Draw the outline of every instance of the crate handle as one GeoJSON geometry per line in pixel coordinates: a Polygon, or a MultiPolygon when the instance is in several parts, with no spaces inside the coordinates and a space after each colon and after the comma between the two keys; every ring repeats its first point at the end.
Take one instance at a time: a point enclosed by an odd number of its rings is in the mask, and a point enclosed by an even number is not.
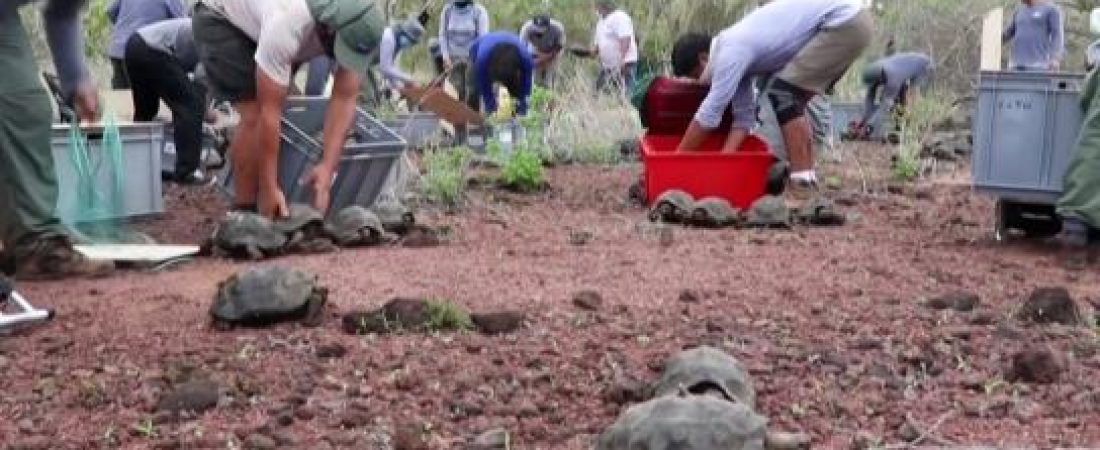
{"type": "Polygon", "coordinates": [[[1067,91],[1074,90],[1074,91],[1079,89],[1078,82],[1075,80],[1067,80],[1063,79],[1061,80],[1053,80],[1053,83],[1057,91],[1067,91]]]}

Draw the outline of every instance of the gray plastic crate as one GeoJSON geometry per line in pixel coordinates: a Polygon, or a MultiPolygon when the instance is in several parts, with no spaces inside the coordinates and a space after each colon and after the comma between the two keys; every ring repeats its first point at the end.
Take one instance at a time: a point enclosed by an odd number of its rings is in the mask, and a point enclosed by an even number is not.
{"type": "Polygon", "coordinates": [[[973,182],[976,189],[996,196],[1005,201],[1028,203],[1049,204],[1056,202],[1062,191],[1064,174],[1074,151],[1074,146],[1082,121],[1078,98],[1084,75],[1028,72],[982,72],[979,81],[977,117],[974,123],[974,149],[972,165],[973,182]]]}
{"type": "MultiPolygon", "coordinates": [[[[124,188],[119,212],[89,211],[80,209],[77,183],[78,176],[70,150],[70,138],[71,124],[54,124],[52,133],[51,144],[59,186],[58,211],[61,220],[66,223],[77,223],[143,217],[164,213],[161,173],[161,155],[164,134],[162,123],[119,123],[119,131],[122,147],[122,179],[124,188]]],[[[99,192],[110,193],[113,188],[114,179],[110,162],[100,148],[102,132],[102,126],[82,126],[81,130],[89,142],[88,153],[96,178],[96,187],[99,192]]]]}
{"type": "Polygon", "coordinates": [[[418,148],[424,147],[431,143],[433,139],[439,138],[442,129],[441,120],[436,114],[429,112],[418,112],[409,114],[399,114],[393,119],[383,120],[384,125],[401,135],[411,147],[418,148]]]}
{"type": "MultiPolygon", "coordinates": [[[[404,152],[405,141],[399,136],[376,119],[363,111],[358,110],[354,129],[346,145],[334,177],[330,198],[330,213],[351,205],[372,206],[381,192],[395,164],[404,152]]],[[[300,183],[320,159],[323,152],[319,134],[323,129],[327,99],[316,97],[296,97],[290,99],[282,122],[281,145],[278,166],[278,179],[287,201],[293,203],[311,203],[314,197],[311,187],[300,183]]],[[[223,188],[229,196],[233,197],[233,176],[231,164],[227,163],[222,172],[223,188]]]]}

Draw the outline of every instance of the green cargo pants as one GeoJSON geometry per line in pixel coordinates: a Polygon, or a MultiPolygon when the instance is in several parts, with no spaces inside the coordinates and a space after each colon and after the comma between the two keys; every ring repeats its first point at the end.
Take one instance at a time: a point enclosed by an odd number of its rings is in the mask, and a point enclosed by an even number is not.
{"type": "Polygon", "coordinates": [[[50,97],[40,80],[37,66],[31,46],[17,10],[9,1],[0,6],[0,75],[0,129],[0,238],[5,249],[9,250],[32,239],[65,234],[65,229],[56,216],[58,189],[50,143],[52,115],[50,97]]]}

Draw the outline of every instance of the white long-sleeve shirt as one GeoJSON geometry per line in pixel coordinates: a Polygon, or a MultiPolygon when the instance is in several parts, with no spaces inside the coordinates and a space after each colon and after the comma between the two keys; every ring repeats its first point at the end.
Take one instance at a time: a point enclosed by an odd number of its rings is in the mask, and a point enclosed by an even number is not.
{"type": "Polygon", "coordinates": [[[390,87],[394,89],[401,89],[406,84],[411,83],[415,80],[395,63],[400,51],[397,47],[397,41],[393,26],[385,28],[381,38],[379,55],[380,70],[390,87]]]}

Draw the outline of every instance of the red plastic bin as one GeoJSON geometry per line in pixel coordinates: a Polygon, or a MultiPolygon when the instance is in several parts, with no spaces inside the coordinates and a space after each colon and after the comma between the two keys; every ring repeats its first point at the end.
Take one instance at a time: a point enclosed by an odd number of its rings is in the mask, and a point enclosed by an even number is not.
{"type": "Polygon", "coordinates": [[[748,209],[754,202],[765,194],[769,169],[776,160],[762,139],[749,135],[737,151],[729,153],[719,152],[728,134],[722,132],[712,132],[700,150],[693,152],[676,152],[682,137],[677,135],[645,135],[641,142],[646,197],[650,203],[668,190],[677,189],[687,192],[696,198],[713,197],[723,198],[740,209],[748,209]]]}

